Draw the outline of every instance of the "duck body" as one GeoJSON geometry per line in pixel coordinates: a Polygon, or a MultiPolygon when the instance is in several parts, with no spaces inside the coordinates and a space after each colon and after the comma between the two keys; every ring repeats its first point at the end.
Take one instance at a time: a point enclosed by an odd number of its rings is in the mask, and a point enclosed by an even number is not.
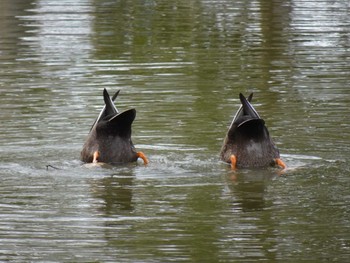
{"type": "Polygon", "coordinates": [[[227,132],[220,154],[222,160],[231,164],[232,168],[266,167],[278,165],[285,168],[285,164],[281,161],[279,151],[270,136],[264,120],[259,115],[250,103],[253,95],[251,93],[247,100],[241,93],[240,95],[240,100],[242,104],[238,110],[227,132]]]}
{"type": "Polygon", "coordinates": [[[135,162],[139,157],[143,159],[145,163],[149,162],[142,152],[137,152],[132,142],[131,137],[132,131],[131,126],[136,116],[136,109],[130,109],[123,112],[119,112],[112,101],[117,97],[119,90],[111,99],[106,89],[104,89],[103,95],[104,97],[105,105],[92,127],[81,152],[81,160],[86,163],[95,163],[100,162],[112,164],[135,162]]]}

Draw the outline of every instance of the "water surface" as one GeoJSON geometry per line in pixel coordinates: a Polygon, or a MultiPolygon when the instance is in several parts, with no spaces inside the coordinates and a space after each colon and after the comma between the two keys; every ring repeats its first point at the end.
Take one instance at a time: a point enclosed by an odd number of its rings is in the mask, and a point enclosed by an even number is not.
{"type": "Polygon", "coordinates": [[[0,122],[1,181],[0,186],[0,257],[2,261],[89,262],[249,262],[256,261],[279,262],[346,262],[350,255],[349,203],[350,173],[348,165],[350,144],[349,137],[350,92],[348,86],[350,79],[349,5],[343,1],[219,1],[105,1],[101,0],[59,1],[46,0],[20,1],[5,0],[0,2],[0,122]],[[103,87],[112,92],[121,89],[117,104],[118,109],[136,108],[137,116],[133,126],[133,140],[137,148],[147,154],[151,163],[145,167],[142,162],[110,168],[86,168],[79,160],[80,151],[90,127],[103,106],[102,93],[103,87]],[[289,168],[283,172],[273,169],[231,171],[227,165],[219,161],[219,151],[228,126],[239,105],[238,93],[254,92],[253,104],[265,121],[289,168]],[[47,164],[60,168],[47,170],[47,164]]]}

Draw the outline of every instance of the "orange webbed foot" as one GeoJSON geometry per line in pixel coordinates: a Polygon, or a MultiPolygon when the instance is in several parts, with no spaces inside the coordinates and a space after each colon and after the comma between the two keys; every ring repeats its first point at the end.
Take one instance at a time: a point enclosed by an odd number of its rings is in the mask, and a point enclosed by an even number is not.
{"type": "Polygon", "coordinates": [[[287,167],[285,163],[279,158],[277,158],[276,160],[275,158],[276,165],[280,166],[282,169],[286,169],[287,167]]]}
{"type": "Polygon", "coordinates": [[[137,157],[142,159],[143,160],[145,165],[147,165],[149,162],[148,158],[147,158],[143,152],[137,152],[137,157]]]}
{"type": "Polygon", "coordinates": [[[97,163],[98,161],[98,159],[100,155],[99,151],[95,151],[93,154],[93,159],[92,163],[97,163]]]}
{"type": "Polygon", "coordinates": [[[236,167],[237,159],[235,155],[231,155],[230,157],[231,165],[231,169],[236,169],[236,167]]]}

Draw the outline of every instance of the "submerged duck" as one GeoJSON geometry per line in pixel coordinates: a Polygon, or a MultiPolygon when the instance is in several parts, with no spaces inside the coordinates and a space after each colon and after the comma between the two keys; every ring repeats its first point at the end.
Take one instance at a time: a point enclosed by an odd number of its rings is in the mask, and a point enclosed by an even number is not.
{"type": "Polygon", "coordinates": [[[239,95],[241,103],[242,104],[238,110],[229,128],[222,147],[220,156],[222,160],[231,164],[232,169],[239,168],[276,166],[279,166],[286,169],[285,163],[280,158],[279,150],[278,149],[270,137],[268,130],[265,125],[265,121],[261,118],[250,102],[253,96],[252,92],[247,99],[240,93],[239,95]]]}
{"type": "Polygon", "coordinates": [[[136,152],[136,151],[131,139],[131,126],[136,116],[136,109],[131,109],[121,112],[118,111],[113,102],[120,92],[118,90],[111,99],[106,89],[104,89],[103,94],[105,105],[97,118],[91,128],[89,134],[81,152],[81,161],[88,163],[97,163],[99,162],[112,164],[133,162],[140,158],[147,164],[149,159],[141,152],[136,152]]]}

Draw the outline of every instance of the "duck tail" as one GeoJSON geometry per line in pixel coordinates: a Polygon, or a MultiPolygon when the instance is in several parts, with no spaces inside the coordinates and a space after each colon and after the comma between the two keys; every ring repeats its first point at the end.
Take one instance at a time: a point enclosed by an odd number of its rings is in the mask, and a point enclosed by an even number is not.
{"type": "Polygon", "coordinates": [[[248,115],[252,117],[253,118],[261,119],[259,115],[252,105],[251,104],[249,99],[251,99],[251,97],[252,93],[248,98],[248,100],[246,99],[242,93],[239,94],[239,95],[241,103],[242,103],[243,113],[244,115],[248,115]]]}

